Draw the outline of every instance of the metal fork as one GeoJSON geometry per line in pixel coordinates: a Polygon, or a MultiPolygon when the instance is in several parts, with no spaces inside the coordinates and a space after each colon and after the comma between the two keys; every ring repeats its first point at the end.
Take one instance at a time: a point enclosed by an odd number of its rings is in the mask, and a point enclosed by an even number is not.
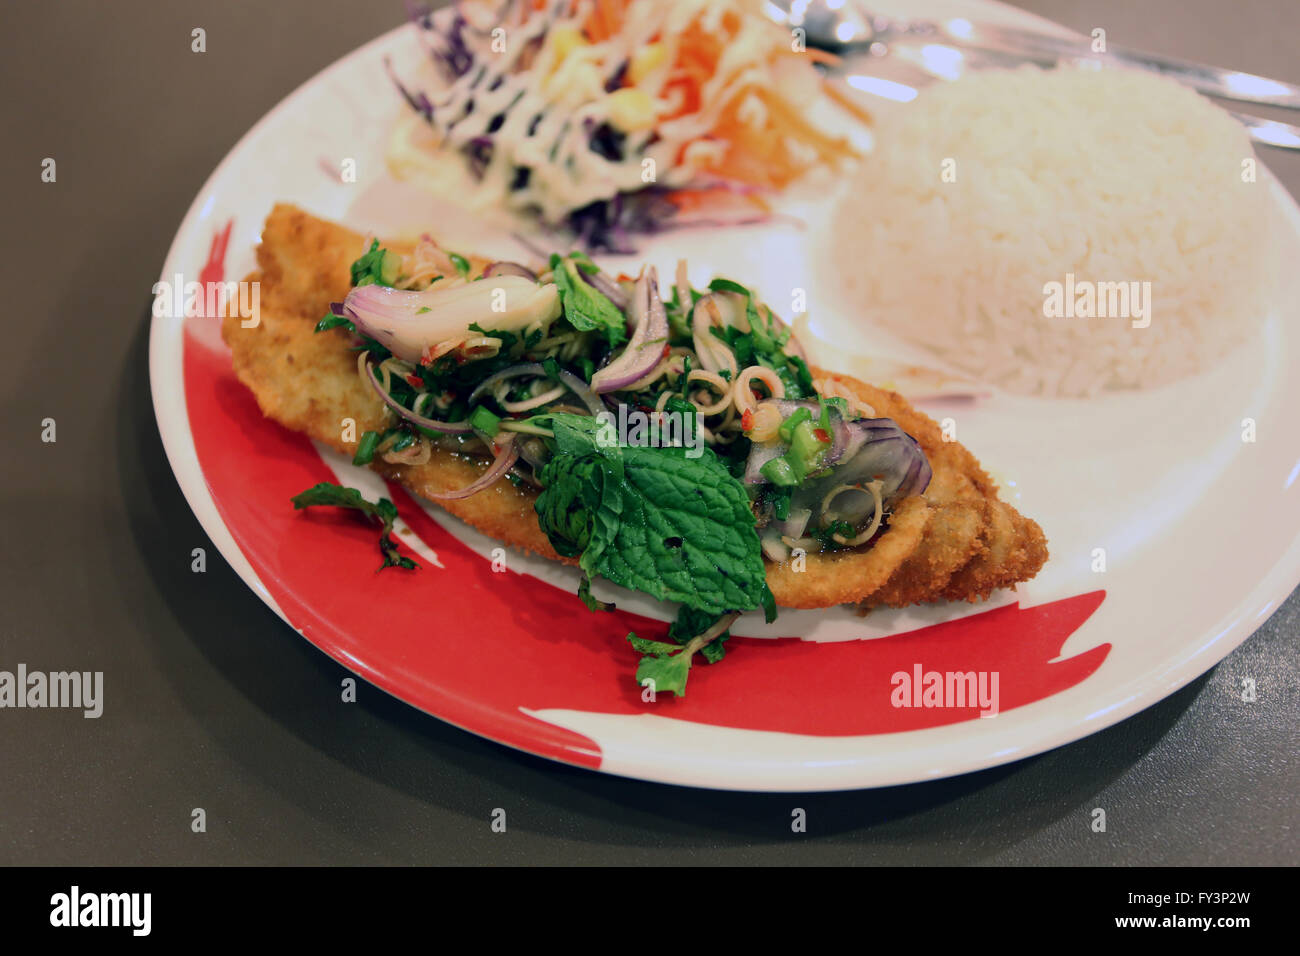
{"type": "MultiPolygon", "coordinates": [[[[954,64],[961,69],[1031,63],[1051,68],[1065,62],[1093,66],[1123,66],[1158,73],[1207,95],[1228,100],[1300,110],[1300,86],[1244,72],[1234,71],[1111,45],[1098,50],[1091,39],[1063,37],[958,18],[939,21],[893,18],[876,15],[844,0],[771,0],[765,5],[769,16],[786,27],[803,29],[807,45],[842,55],[860,53],[878,57],[896,52],[931,75],[943,79],[955,79],[954,64]],[[917,55],[917,47],[929,55],[917,55]]],[[[1254,141],[1263,145],[1300,150],[1300,127],[1230,110],[1231,115],[1245,126],[1254,141]]]]}

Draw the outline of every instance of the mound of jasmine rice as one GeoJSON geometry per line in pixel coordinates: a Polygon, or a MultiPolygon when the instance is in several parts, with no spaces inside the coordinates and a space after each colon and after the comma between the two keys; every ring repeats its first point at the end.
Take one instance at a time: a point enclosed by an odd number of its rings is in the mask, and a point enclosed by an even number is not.
{"type": "Polygon", "coordinates": [[[876,147],[840,203],[832,230],[831,263],[858,310],[967,375],[1019,393],[1066,396],[1162,385],[1204,369],[1242,341],[1265,313],[1269,276],[1267,182],[1243,127],[1211,102],[1170,80],[1135,71],[1071,69],[1048,71],[1031,68],[973,74],[956,82],[935,84],[879,123],[876,147]]]}

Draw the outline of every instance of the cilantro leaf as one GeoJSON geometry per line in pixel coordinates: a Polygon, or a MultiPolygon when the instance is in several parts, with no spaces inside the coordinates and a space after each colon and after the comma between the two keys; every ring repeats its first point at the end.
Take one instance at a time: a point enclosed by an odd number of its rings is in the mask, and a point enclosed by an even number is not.
{"type": "Polygon", "coordinates": [[[777,341],[773,338],[769,324],[763,317],[752,294],[747,300],[746,307],[746,317],[750,326],[750,330],[755,352],[761,355],[772,357],[780,354],[781,350],[777,341]]]}
{"type": "Polygon", "coordinates": [[[580,264],[571,257],[563,259],[557,255],[551,255],[552,274],[560,297],[562,310],[567,321],[578,331],[588,331],[597,330],[603,334],[612,348],[619,345],[626,339],[626,319],[620,310],[603,294],[582,279],[579,273],[580,264]]]}
{"type": "Polygon", "coordinates": [[[712,280],[709,285],[710,291],[727,291],[737,293],[750,298],[752,294],[748,288],[732,280],[719,277],[712,280]]]}
{"type": "Polygon", "coordinates": [[[370,248],[351,264],[350,273],[353,287],[373,284],[390,286],[397,280],[402,258],[395,253],[381,248],[378,239],[373,239],[370,248]]]}
{"type": "Polygon", "coordinates": [[[331,312],[318,321],[314,331],[319,332],[327,331],[333,328],[342,327],[351,332],[355,332],[355,326],[353,322],[345,316],[335,314],[331,312]]]}
{"type": "Polygon", "coordinates": [[[378,571],[394,566],[414,571],[418,567],[412,559],[400,555],[395,541],[391,536],[393,524],[398,515],[395,505],[388,498],[381,498],[373,503],[363,497],[358,489],[322,482],[298,494],[291,499],[296,509],[303,509],[314,506],[332,506],[357,510],[380,523],[382,527],[379,546],[384,559],[378,571]]]}

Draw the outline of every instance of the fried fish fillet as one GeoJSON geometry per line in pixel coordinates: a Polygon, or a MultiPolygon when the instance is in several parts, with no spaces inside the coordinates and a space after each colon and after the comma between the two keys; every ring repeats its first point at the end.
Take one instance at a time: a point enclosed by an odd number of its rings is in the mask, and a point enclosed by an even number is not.
{"type": "MultiPolygon", "coordinates": [[[[804,565],[767,563],[767,579],[779,606],[813,608],[845,603],[898,606],[943,599],[982,599],[995,589],[1031,578],[1047,558],[1045,539],[1038,525],[998,499],[994,483],[964,446],[944,440],[938,425],[898,395],[843,376],[817,372],[851,389],[881,416],[893,419],[920,443],[934,469],[928,492],[897,503],[883,531],[867,548],[805,555],[804,565]]],[[[257,253],[258,269],[246,278],[260,283],[260,322],[246,329],[235,314],[224,319],[223,330],[237,378],[251,390],[265,416],[351,456],[361,434],[390,426],[389,412],[360,376],[346,331],[314,332],[317,320],[350,291],[349,265],[364,249],[361,234],[314,217],[291,205],[279,204],[268,217],[257,253]]],[[[577,563],[557,555],[539,526],[533,506],[537,492],[502,479],[479,494],[438,504],[492,538],[555,560],[577,563]]],[[[467,486],[483,472],[484,460],[436,447],[424,465],[390,464],[377,459],[372,467],[422,497],[467,486]]],[[[411,245],[393,241],[388,247],[399,253],[409,252],[411,245]]],[[[486,263],[471,259],[476,273],[486,263]]]]}

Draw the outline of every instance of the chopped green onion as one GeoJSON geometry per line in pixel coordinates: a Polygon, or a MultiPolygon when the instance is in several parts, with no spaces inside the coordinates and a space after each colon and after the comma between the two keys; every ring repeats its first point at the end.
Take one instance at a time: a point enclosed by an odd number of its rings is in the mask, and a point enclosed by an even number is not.
{"type": "Polygon", "coordinates": [[[380,264],[379,273],[379,280],[383,285],[390,286],[395,283],[399,275],[402,262],[402,257],[388,250],[384,250],[380,264]]]}
{"type": "Polygon", "coordinates": [[[468,276],[471,268],[469,261],[464,257],[455,253],[449,253],[448,257],[455,267],[461,276],[468,276]]]}
{"type": "Polygon", "coordinates": [[[795,471],[800,476],[800,480],[809,472],[816,471],[823,453],[830,443],[821,441],[817,436],[813,424],[807,420],[797,425],[793,431],[790,450],[788,456],[795,471]]]}
{"type": "Polygon", "coordinates": [[[792,487],[800,483],[789,461],[784,458],[774,458],[765,463],[760,469],[760,474],[772,484],[784,487],[792,487]]]}
{"type": "Polygon", "coordinates": [[[382,435],[376,431],[366,431],[358,444],[357,450],[352,463],[359,466],[367,465],[372,462],[376,448],[382,435]]]}
{"type": "Polygon", "coordinates": [[[778,430],[779,435],[782,440],[786,442],[791,442],[794,430],[797,426],[811,419],[811,414],[806,407],[799,407],[791,416],[784,420],[778,430]]]}
{"type": "Polygon", "coordinates": [[[850,416],[847,407],[847,401],[843,398],[838,397],[830,398],[818,397],[821,405],[820,427],[829,430],[831,426],[829,411],[831,407],[837,408],[842,419],[848,420],[850,416]]]}
{"type": "Polygon", "coordinates": [[[770,498],[773,508],[773,513],[777,520],[786,520],[789,516],[791,501],[791,494],[789,490],[785,490],[780,492],[772,492],[770,498]]]}
{"type": "Polygon", "coordinates": [[[500,428],[501,417],[496,415],[486,407],[480,405],[473,410],[468,419],[471,426],[493,437],[497,435],[500,428]]]}

